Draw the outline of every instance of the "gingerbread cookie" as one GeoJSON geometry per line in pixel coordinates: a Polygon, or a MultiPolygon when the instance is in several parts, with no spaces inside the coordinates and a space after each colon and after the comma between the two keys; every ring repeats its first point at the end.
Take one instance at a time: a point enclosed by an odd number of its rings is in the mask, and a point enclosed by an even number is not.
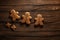
{"type": "Polygon", "coordinates": [[[14,25],[12,25],[11,28],[12,30],[16,30],[16,26],[14,25]]]}
{"type": "Polygon", "coordinates": [[[43,21],[44,19],[41,14],[37,14],[37,17],[35,18],[36,22],[35,20],[35,25],[43,25],[43,21]]]}
{"type": "Polygon", "coordinates": [[[22,18],[21,22],[23,23],[30,24],[32,22],[30,21],[32,18],[30,14],[30,12],[25,12],[25,15],[22,15],[23,20],[22,18]]]}
{"type": "Polygon", "coordinates": [[[7,21],[6,25],[9,29],[10,28],[11,24],[8,22],[7,21]]]}
{"type": "Polygon", "coordinates": [[[11,11],[10,17],[12,17],[12,20],[15,21],[16,19],[20,19],[20,16],[18,14],[20,13],[18,12],[13,9],[11,11]]]}

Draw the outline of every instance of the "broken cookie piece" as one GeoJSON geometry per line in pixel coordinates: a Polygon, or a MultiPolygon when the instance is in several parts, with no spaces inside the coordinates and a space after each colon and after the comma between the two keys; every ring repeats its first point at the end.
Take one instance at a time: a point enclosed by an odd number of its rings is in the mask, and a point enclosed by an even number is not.
{"type": "Polygon", "coordinates": [[[12,25],[11,28],[13,31],[16,30],[16,26],[14,25],[12,25]]]}
{"type": "Polygon", "coordinates": [[[9,29],[11,25],[8,21],[6,24],[7,29],[8,27],[9,29]]]}

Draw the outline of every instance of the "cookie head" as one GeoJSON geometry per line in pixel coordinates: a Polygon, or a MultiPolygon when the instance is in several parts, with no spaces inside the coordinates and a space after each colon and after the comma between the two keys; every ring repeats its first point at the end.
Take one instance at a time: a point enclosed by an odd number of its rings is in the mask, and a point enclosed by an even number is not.
{"type": "Polygon", "coordinates": [[[12,8],[11,13],[14,13],[16,11],[13,9],[12,8]]]}
{"type": "Polygon", "coordinates": [[[25,15],[29,15],[30,17],[30,12],[25,12],[25,15]]]}
{"type": "Polygon", "coordinates": [[[37,14],[38,19],[40,17],[41,19],[42,15],[41,14],[37,14]]]}

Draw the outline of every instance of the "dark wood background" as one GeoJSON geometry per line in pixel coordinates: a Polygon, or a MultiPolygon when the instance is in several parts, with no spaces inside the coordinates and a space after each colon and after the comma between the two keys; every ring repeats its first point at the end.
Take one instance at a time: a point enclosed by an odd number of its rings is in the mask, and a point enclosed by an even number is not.
{"type": "Polygon", "coordinates": [[[60,0],[0,0],[0,40],[60,40],[60,0]],[[45,19],[44,22],[44,27],[42,28],[37,27],[37,28],[34,27],[34,23],[30,24],[29,28],[28,26],[27,28],[26,25],[22,25],[16,21],[17,22],[11,23],[14,24],[18,27],[17,28],[15,31],[12,31],[12,30],[5,27],[5,25],[7,21],[11,22],[11,20],[7,17],[9,17],[9,13],[11,9],[16,9],[14,10],[19,11],[20,15],[19,13],[20,16],[26,12],[27,11],[31,12],[31,16],[33,17],[32,21],[33,23],[34,16],[35,18],[38,13],[42,14],[45,19]]]}

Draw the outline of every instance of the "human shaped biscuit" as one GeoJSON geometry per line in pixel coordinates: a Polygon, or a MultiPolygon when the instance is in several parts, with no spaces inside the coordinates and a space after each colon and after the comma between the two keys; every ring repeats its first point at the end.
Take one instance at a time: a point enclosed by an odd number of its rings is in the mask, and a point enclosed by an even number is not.
{"type": "Polygon", "coordinates": [[[35,19],[35,25],[44,25],[43,22],[44,19],[41,14],[37,14],[37,17],[35,19]]]}
{"type": "Polygon", "coordinates": [[[16,19],[20,19],[20,16],[18,14],[20,13],[18,12],[13,9],[11,11],[10,17],[12,17],[12,20],[15,21],[16,19]]]}
{"type": "Polygon", "coordinates": [[[6,24],[7,29],[8,27],[9,29],[11,25],[8,21],[6,24]]]}
{"type": "Polygon", "coordinates": [[[30,24],[32,22],[30,21],[32,18],[30,14],[30,12],[25,12],[25,15],[22,15],[22,19],[21,22],[23,23],[30,24]]]}
{"type": "Polygon", "coordinates": [[[16,30],[16,26],[13,24],[11,27],[12,30],[16,30]]]}

